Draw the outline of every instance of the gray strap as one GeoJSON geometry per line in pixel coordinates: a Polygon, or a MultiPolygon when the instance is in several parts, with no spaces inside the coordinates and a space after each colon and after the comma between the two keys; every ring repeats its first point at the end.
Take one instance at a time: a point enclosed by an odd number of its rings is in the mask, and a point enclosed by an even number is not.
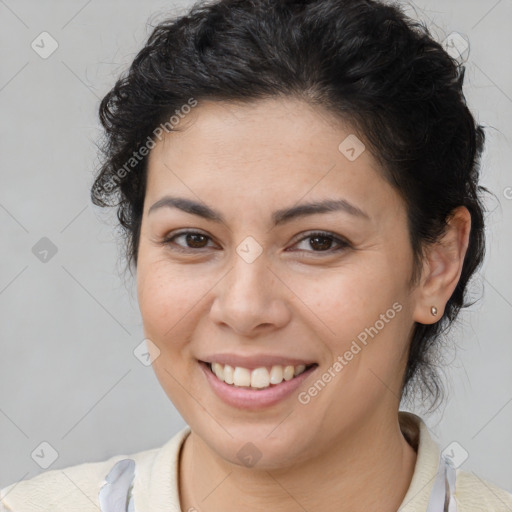
{"type": "Polygon", "coordinates": [[[451,464],[451,460],[447,459],[445,462],[447,466],[447,479],[448,487],[447,485],[448,501],[448,505],[447,512],[457,512],[457,507],[455,499],[455,489],[456,475],[456,471],[455,467],[451,464]]]}
{"type": "Polygon", "coordinates": [[[438,469],[427,507],[426,512],[457,512],[456,504],[454,496],[455,488],[456,470],[447,459],[440,455],[438,469]]]}
{"type": "Polygon", "coordinates": [[[100,512],[134,512],[134,507],[131,492],[133,485],[135,466],[135,461],[132,459],[124,459],[117,462],[105,478],[105,482],[100,489],[99,494],[100,512]]]}

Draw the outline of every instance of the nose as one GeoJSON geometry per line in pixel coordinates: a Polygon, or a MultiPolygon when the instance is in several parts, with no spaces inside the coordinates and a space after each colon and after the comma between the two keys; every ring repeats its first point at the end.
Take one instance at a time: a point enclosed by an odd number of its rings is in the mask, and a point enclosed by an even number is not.
{"type": "Polygon", "coordinates": [[[232,266],[225,276],[215,287],[216,295],[210,310],[210,317],[214,322],[229,326],[237,335],[251,337],[262,333],[262,331],[283,328],[290,320],[291,314],[287,303],[290,292],[272,269],[264,252],[252,262],[247,261],[237,253],[234,254],[232,266]]]}

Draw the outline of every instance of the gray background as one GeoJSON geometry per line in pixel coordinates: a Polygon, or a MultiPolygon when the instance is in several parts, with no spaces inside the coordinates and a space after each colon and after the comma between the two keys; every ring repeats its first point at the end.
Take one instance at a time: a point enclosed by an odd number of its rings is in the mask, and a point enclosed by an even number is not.
{"type": "MultiPolygon", "coordinates": [[[[133,282],[122,278],[113,212],[106,213],[90,204],[89,189],[97,162],[95,142],[100,134],[97,112],[99,102],[142,45],[153,25],[166,15],[182,12],[191,2],[161,1],[31,1],[0,0],[0,105],[1,109],[0,268],[0,488],[20,479],[31,478],[44,470],[35,462],[46,463],[53,452],[41,442],[47,442],[59,453],[49,470],[160,446],[185,424],[157,382],[151,367],[144,366],[132,353],[144,338],[133,282]],[[30,46],[43,30],[49,32],[59,45],[53,54],[44,60],[30,46]],[[32,250],[46,236],[58,250],[43,263],[32,250]],[[45,456],[31,458],[33,450],[45,456]]],[[[488,202],[488,251],[485,265],[472,287],[475,297],[483,293],[482,300],[460,316],[460,327],[452,332],[457,351],[447,348],[448,367],[446,378],[449,399],[445,407],[425,420],[442,449],[457,441],[456,453],[469,455],[461,467],[512,491],[512,271],[510,267],[512,206],[511,140],[512,102],[511,32],[512,0],[419,0],[408,4],[408,13],[429,23],[439,41],[455,30],[469,40],[471,46],[467,64],[466,97],[479,122],[488,126],[482,181],[499,198],[488,202]]],[[[408,409],[422,415],[420,406],[408,409]]]]}

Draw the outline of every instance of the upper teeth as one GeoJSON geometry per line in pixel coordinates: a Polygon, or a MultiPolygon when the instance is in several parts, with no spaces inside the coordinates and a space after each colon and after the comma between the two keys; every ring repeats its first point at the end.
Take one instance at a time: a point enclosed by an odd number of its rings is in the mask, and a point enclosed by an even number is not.
{"type": "Polygon", "coordinates": [[[306,365],[288,366],[275,365],[270,368],[270,372],[267,368],[262,367],[251,370],[241,367],[234,367],[213,362],[211,365],[212,372],[222,381],[226,383],[238,386],[260,388],[258,389],[269,387],[270,384],[278,384],[285,380],[289,380],[305,371],[306,365]]]}

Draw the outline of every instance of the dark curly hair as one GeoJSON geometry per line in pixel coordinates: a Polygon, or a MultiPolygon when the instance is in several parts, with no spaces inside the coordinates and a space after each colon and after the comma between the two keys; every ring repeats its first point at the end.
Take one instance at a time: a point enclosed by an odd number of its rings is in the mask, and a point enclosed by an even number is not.
{"type": "Polygon", "coordinates": [[[125,240],[126,262],[130,270],[136,266],[145,191],[148,149],[173,114],[180,115],[183,106],[204,99],[232,102],[251,102],[270,97],[296,97],[338,116],[352,127],[381,165],[383,175],[402,197],[407,209],[411,245],[415,263],[410,285],[417,284],[426,247],[440,239],[455,208],[464,205],[472,215],[470,239],[458,285],[446,305],[444,317],[432,325],[415,324],[402,389],[402,399],[419,390],[423,399],[432,398],[434,406],[444,394],[437,370],[438,340],[456,318],[461,308],[472,304],[465,303],[465,292],[469,279],[482,262],[485,250],[483,202],[480,193],[489,191],[478,184],[480,161],[485,135],[467,107],[463,92],[464,66],[445,52],[441,44],[435,41],[423,23],[408,18],[398,4],[390,5],[372,0],[221,0],[213,2],[196,2],[186,14],[162,22],[156,26],[128,70],[102,100],[99,113],[104,132],[101,166],[91,189],[92,202],[99,206],[115,206],[125,240]]]}

